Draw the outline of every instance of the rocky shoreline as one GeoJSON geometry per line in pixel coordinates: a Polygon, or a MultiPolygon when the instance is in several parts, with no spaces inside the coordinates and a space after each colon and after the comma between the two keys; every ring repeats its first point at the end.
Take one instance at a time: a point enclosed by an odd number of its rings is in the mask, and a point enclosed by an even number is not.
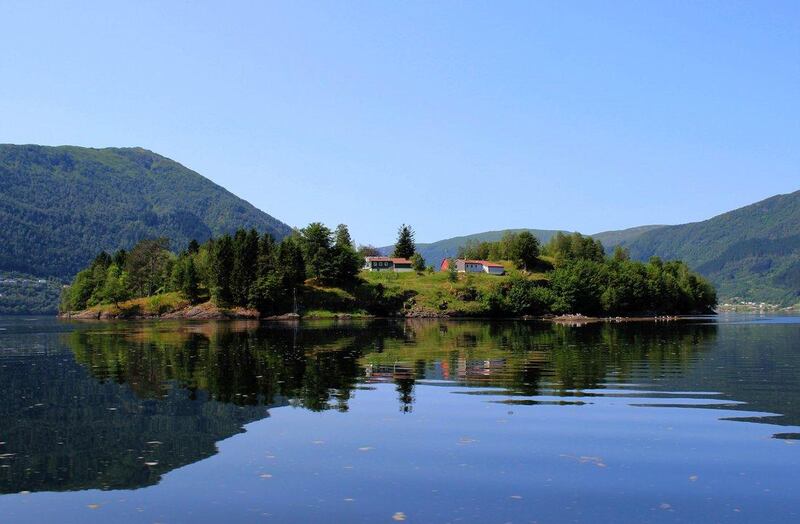
{"type": "Polygon", "coordinates": [[[60,313],[58,318],[74,320],[232,320],[294,321],[307,320],[353,320],[383,318],[408,319],[493,320],[514,320],[547,321],[565,325],[581,325],[604,322],[610,323],[633,322],[668,322],[680,320],[687,317],[672,315],[644,315],[625,317],[597,317],[576,314],[510,317],[480,317],[456,315],[446,312],[419,309],[411,310],[395,315],[384,317],[369,315],[345,313],[332,313],[328,315],[315,314],[303,315],[292,313],[262,317],[257,310],[244,308],[221,308],[208,302],[203,304],[195,305],[161,313],[143,313],[133,310],[105,309],[89,309],[84,311],[60,313]]]}

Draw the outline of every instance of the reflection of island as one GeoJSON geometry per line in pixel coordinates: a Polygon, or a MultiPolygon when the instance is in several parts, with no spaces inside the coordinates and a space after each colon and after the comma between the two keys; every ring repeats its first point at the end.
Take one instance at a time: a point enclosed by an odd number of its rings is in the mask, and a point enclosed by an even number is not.
{"type": "Polygon", "coordinates": [[[757,388],[745,389],[725,381],[734,374],[708,376],[716,363],[701,356],[721,344],[736,344],[742,335],[718,337],[717,325],[698,323],[591,325],[575,328],[545,323],[519,322],[435,321],[294,324],[262,323],[161,323],[82,325],[69,334],[42,334],[44,343],[18,343],[19,347],[46,347],[47,351],[0,352],[0,449],[0,492],[52,490],[136,488],[156,483],[163,473],[215,454],[217,442],[239,432],[244,424],[267,417],[269,408],[290,405],[314,411],[335,410],[345,412],[354,392],[365,382],[387,382],[394,385],[401,412],[413,413],[417,383],[496,389],[518,396],[553,395],[570,396],[581,390],[606,387],[611,383],[657,383],[674,390],[687,390],[684,382],[700,371],[703,379],[694,390],[717,390],[727,397],[748,402],[747,408],[793,415],[791,410],[757,388]]]}

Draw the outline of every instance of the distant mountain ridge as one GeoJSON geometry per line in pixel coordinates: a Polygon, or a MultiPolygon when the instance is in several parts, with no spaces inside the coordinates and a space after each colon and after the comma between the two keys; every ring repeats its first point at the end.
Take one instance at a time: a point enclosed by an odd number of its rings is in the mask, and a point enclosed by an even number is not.
{"type": "Polygon", "coordinates": [[[634,239],[620,243],[630,251],[632,257],[643,260],[655,255],[667,259],[680,258],[700,273],[710,278],[718,288],[719,295],[724,299],[738,298],[743,300],[791,305],[800,302],[800,190],[792,193],[774,196],[753,204],[698,222],[661,228],[646,232],[634,239]]]}
{"type": "Polygon", "coordinates": [[[203,242],[211,236],[233,231],[239,227],[255,228],[281,239],[292,231],[289,226],[260,210],[197,173],[170,159],[141,148],[113,148],[95,149],[71,146],[0,145],[0,269],[69,280],[100,251],[128,248],[143,238],[168,237],[173,241],[172,249],[181,249],[193,238],[203,242]]]}

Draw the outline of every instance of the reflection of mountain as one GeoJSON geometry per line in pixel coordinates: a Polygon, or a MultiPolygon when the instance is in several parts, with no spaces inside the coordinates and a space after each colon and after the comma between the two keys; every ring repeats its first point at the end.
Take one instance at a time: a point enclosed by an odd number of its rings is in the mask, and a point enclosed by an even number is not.
{"type": "Polygon", "coordinates": [[[207,395],[200,394],[197,401],[190,400],[185,391],[168,387],[158,399],[137,397],[130,388],[111,382],[101,383],[89,376],[86,369],[75,362],[69,353],[56,351],[48,354],[20,355],[10,358],[0,357],[0,382],[2,389],[0,412],[0,454],[14,453],[0,462],[0,493],[15,493],[21,491],[57,491],[95,488],[106,489],[128,489],[154,484],[166,472],[211,456],[216,452],[216,442],[242,431],[243,424],[268,416],[265,407],[242,407],[208,400],[207,395]]]}
{"type": "Polygon", "coordinates": [[[570,397],[580,390],[611,387],[615,384],[648,384],[663,391],[720,391],[723,397],[746,402],[744,409],[782,413],[791,425],[800,419],[794,402],[800,395],[796,377],[786,374],[800,366],[793,351],[797,327],[716,325],[704,322],[596,324],[575,328],[545,323],[517,322],[377,321],[369,323],[318,323],[298,325],[269,323],[193,323],[83,324],[70,333],[26,333],[0,336],[0,453],[0,493],[23,491],[133,488],[157,483],[163,473],[215,454],[216,442],[242,431],[242,425],[268,416],[267,408],[289,404],[314,411],[331,410],[347,411],[350,399],[364,382],[393,382],[401,412],[413,412],[418,383],[488,387],[515,396],[558,395],[570,397]],[[758,374],[770,369],[769,381],[758,374]]]}

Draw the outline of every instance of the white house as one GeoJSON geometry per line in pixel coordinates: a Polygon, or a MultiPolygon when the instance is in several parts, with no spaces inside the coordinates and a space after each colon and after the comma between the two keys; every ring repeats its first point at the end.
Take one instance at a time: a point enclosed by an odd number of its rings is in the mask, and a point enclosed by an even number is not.
{"type": "MultiPolygon", "coordinates": [[[[494,275],[503,275],[505,272],[505,268],[500,264],[483,260],[455,259],[456,267],[458,272],[467,273],[473,273],[482,272],[494,275]]],[[[448,270],[449,266],[449,259],[444,259],[441,264],[440,269],[442,271],[448,270]]]]}
{"type": "Polygon", "coordinates": [[[412,272],[412,264],[411,260],[403,258],[384,257],[376,256],[365,257],[365,263],[363,267],[364,270],[375,271],[412,272]]]}

